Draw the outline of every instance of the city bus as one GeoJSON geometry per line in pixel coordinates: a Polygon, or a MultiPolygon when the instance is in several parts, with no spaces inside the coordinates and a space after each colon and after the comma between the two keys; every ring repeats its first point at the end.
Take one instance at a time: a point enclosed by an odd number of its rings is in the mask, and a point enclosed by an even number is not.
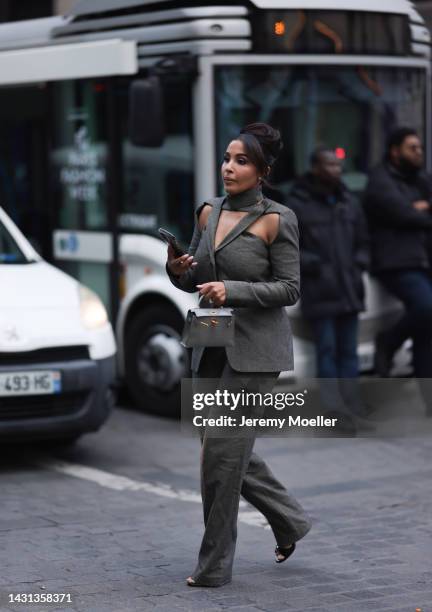
{"type": "MultiPolygon", "coordinates": [[[[293,180],[307,169],[310,152],[321,143],[333,148],[344,163],[344,179],[351,190],[361,195],[370,168],[381,160],[388,131],[398,125],[411,125],[425,138],[428,165],[431,159],[430,35],[412,2],[401,0],[265,0],[202,2],[159,0],[81,0],[67,15],[0,25],[0,202],[43,256],[97,292],[109,310],[117,335],[120,375],[138,406],[165,415],[178,411],[180,380],[189,373],[189,355],[179,342],[186,312],[197,303],[196,295],[183,293],[171,285],[165,272],[166,248],[156,230],[163,225],[187,245],[192,232],[195,205],[223,191],[219,171],[225,145],[245,123],[264,120],[280,129],[285,145],[273,176],[270,196],[286,204],[293,180]]],[[[361,370],[367,372],[373,365],[373,340],[378,330],[399,315],[399,305],[388,298],[374,280],[366,276],[367,309],[361,318],[359,348],[361,370]]],[[[295,369],[285,377],[313,376],[314,355],[310,332],[297,304],[289,310],[294,337],[295,369]]]]}

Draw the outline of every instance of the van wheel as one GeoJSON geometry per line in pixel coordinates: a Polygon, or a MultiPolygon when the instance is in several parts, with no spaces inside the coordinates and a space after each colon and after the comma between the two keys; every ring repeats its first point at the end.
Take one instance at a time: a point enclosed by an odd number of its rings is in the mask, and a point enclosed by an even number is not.
{"type": "Polygon", "coordinates": [[[149,412],[166,416],[178,416],[180,412],[180,378],[189,376],[189,358],[186,350],[180,343],[180,335],[184,322],[182,316],[166,305],[154,305],[144,309],[134,317],[127,329],[125,347],[125,379],[128,390],[134,402],[139,408],[149,412]]]}

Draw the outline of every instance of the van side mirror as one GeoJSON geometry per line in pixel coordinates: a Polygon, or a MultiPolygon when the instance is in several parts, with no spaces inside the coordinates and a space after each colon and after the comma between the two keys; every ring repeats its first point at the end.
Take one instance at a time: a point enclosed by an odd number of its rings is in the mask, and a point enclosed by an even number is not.
{"type": "Polygon", "coordinates": [[[160,80],[158,76],[150,76],[150,77],[133,81],[130,86],[129,93],[129,139],[135,146],[148,147],[159,147],[163,144],[165,133],[162,91],[160,80]]]}

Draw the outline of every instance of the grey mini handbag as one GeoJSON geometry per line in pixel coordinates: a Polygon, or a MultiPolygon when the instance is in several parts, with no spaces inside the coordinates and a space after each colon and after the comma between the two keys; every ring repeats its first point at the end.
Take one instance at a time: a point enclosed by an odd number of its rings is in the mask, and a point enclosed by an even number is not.
{"type": "Polygon", "coordinates": [[[199,306],[188,311],[184,327],[181,343],[185,348],[204,347],[222,347],[234,345],[234,318],[233,309],[224,307],[216,308],[202,308],[199,306]]]}

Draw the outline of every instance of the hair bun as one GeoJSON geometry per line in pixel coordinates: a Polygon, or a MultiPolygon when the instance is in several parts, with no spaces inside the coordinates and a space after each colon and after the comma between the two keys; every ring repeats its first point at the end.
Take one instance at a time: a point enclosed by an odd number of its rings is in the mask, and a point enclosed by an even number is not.
{"type": "Polygon", "coordinates": [[[270,166],[276,161],[283,147],[280,132],[276,129],[265,123],[253,123],[244,127],[240,132],[240,134],[250,135],[255,137],[261,145],[264,154],[270,166]]]}

